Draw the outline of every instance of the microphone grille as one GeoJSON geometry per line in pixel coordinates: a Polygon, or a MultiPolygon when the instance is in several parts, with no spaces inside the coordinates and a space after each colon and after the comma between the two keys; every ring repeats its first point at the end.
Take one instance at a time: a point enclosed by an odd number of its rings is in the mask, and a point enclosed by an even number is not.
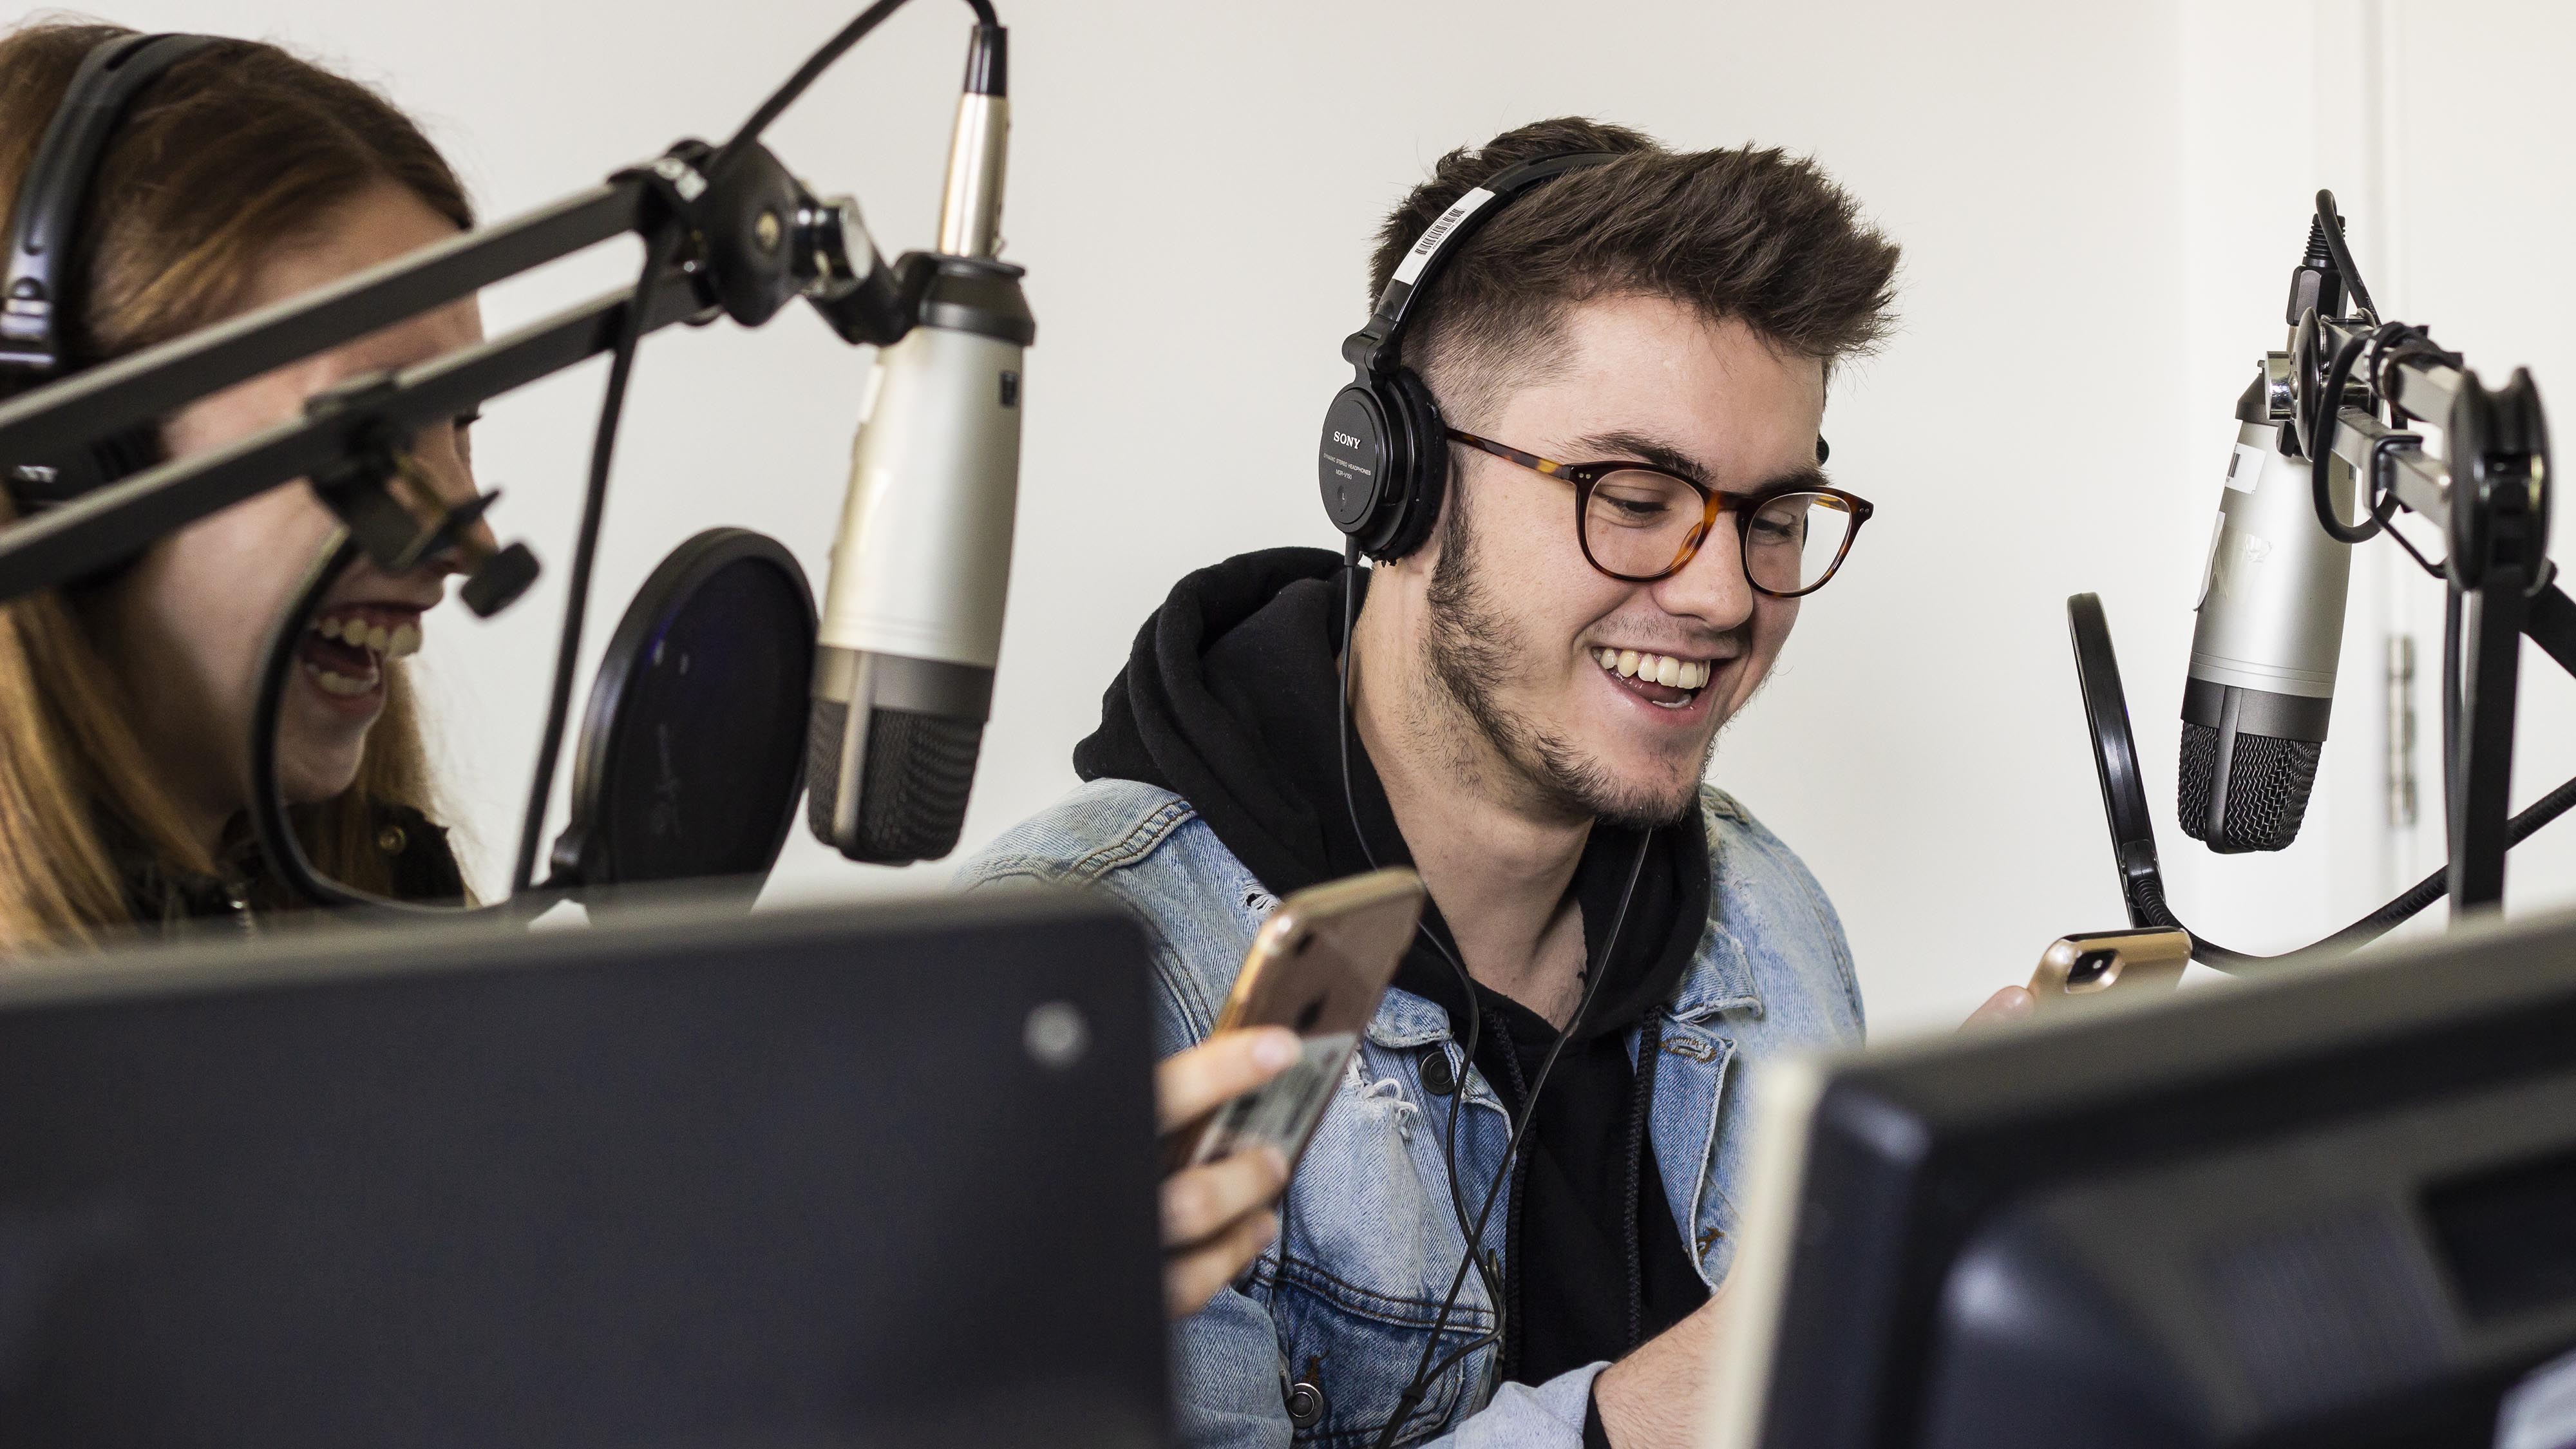
{"type": "Polygon", "coordinates": [[[838,844],[834,831],[834,812],[840,789],[840,762],[850,706],[845,702],[816,695],[810,702],[806,774],[808,817],[813,834],[827,843],[838,844]]]}
{"type": "Polygon", "coordinates": [[[2186,720],[2181,743],[2178,813],[2185,833],[2221,853],[2282,850],[2293,841],[2303,821],[2321,757],[2322,743],[2239,732],[2227,772],[2227,791],[2218,835],[2209,834],[2212,789],[2218,774],[2219,729],[2186,720]]]}
{"type": "Polygon", "coordinates": [[[859,834],[871,858],[905,861],[941,858],[953,850],[959,838],[985,725],[981,718],[963,718],[879,708],[871,719],[859,805],[859,834]]]}
{"type": "Polygon", "coordinates": [[[960,837],[984,727],[983,720],[876,707],[868,714],[852,829],[846,840],[835,831],[834,815],[844,787],[840,767],[850,705],[818,697],[813,701],[808,760],[809,814],[814,832],[852,859],[870,863],[905,864],[948,855],[960,837]]]}

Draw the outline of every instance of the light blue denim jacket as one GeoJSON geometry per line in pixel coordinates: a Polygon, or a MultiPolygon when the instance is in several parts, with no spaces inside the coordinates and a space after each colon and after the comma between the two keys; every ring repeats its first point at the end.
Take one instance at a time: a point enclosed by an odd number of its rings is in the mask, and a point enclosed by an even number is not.
{"type": "MultiPolygon", "coordinates": [[[[1443,1149],[1448,1100],[1425,1089],[1421,1063],[1436,1053],[1468,1088],[1459,1114],[1457,1162],[1470,1215],[1500,1167],[1509,1123],[1494,1090],[1465,1064],[1442,1007],[1401,989],[1388,991],[1300,1166],[1286,1202],[1287,1236],[1201,1312],[1174,1327],[1173,1366],[1179,1437],[1193,1449],[1372,1444],[1411,1376],[1466,1244],[1451,1202],[1443,1149]],[[1282,1393],[1292,1379],[1323,1389],[1321,1418],[1293,1426],[1282,1393]]],[[[1699,1272],[1713,1287],[1732,1259],[1746,1160],[1747,1106],[1730,1071],[1741,1057],[1859,1040],[1863,1013],[1844,932],[1822,889],[1794,854],[1723,791],[1702,787],[1713,877],[1708,929],[1664,1019],[1648,1128],[1675,1223],[1687,1225],[1699,1272]]],[[[1136,781],[1095,780],[1005,835],[960,868],[961,887],[1028,880],[1104,892],[1139,918],[1153,943],[1159,1051],[1171,1054],[1206,1037],[1257,928],[1275,901],[1180,796],[1136,781]]],[[[1534,1386],[1493,1383],[1498,1349],[1474,1351],[1435,1381],[1398,1441],[1472,1449],[1578,1449],[1596,1364],[1534,1386]]],[[[1442,1335],[1441,1356],[1492,1327],[1495,1305],[1471,1272],[1442,1335]]],[[[1504,1246],[1499,1215],[1484,1236],[1489,1249],[1504,1246]]]]}

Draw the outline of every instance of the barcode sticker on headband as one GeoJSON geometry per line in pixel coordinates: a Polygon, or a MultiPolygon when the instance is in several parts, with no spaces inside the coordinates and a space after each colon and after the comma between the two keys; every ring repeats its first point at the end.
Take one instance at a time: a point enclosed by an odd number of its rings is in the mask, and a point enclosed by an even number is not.
{"type": "Polygon", "coordinates": [[[1394,273],[1391,280],[1411,286],[1418,278],[1431,255],[1437,251],[1442,241],[1466,219],[1494,199],[1494,193],[1477,187],[1466,193],[1426,229],[1394,273]]]}

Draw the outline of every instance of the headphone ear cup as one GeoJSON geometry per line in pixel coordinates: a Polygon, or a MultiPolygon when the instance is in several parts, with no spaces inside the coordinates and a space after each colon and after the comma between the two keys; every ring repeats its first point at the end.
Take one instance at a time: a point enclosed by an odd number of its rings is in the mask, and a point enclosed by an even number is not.
{"type": "Polygon", "coordinates": [[[1374,552],[1373,543],[1382,534],[1386,511],[1403,486],[1402,419],[1391,415],[1389,395],[1365,377],[1341,389],[1329,406],[1319,442],[1318,476],[1322,503],[1337,529],[1358,541],[1362,550],[1374,552]]]}
{"type": "Polygon", "coordinates": [[[1412,554],[1427,541],[1440,515],[1450,468],[1445,420],[1430,390],[1410,368],[1398,369],[1388,390],[1392,394],[1394,422],[1404,441],[1405,467],[1389,503],[1380,545],[1369,550],[1373,556],[1391,560],[1412,554]]]}

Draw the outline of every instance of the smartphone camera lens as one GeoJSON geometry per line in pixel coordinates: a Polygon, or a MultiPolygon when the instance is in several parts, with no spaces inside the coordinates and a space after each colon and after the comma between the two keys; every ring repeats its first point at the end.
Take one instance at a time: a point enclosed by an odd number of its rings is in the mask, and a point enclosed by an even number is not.
{"type": "Polygon", "coordinates": [[[2079,955],[2067,975],[2066,986],[2069,991],[2107,985],[2107,977],[2117,959],[2117,953],[2110,950],[2099,949],[2085,951],[2079,955]]]}

